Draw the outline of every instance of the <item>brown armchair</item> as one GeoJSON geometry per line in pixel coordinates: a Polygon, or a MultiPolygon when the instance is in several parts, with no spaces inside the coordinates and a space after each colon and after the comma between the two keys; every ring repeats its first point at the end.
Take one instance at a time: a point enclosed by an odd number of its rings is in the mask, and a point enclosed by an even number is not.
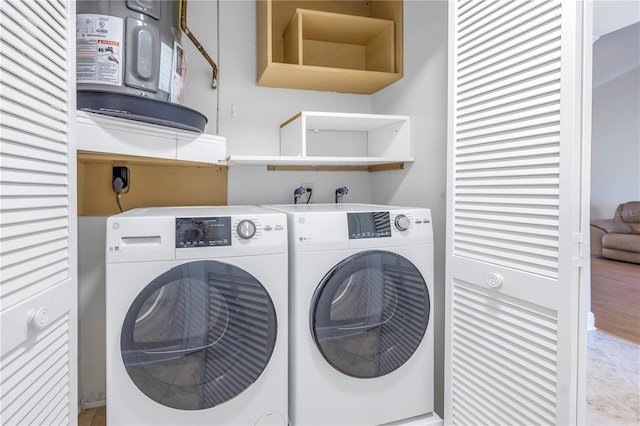
{"type": "Polygon", "coordinates": [[[640,263],[640,201],[623,203],[619,205],[612,219],[597,219],[591,220],[591,254],[597,256],[623,261],[635,263],[640,263]]]}

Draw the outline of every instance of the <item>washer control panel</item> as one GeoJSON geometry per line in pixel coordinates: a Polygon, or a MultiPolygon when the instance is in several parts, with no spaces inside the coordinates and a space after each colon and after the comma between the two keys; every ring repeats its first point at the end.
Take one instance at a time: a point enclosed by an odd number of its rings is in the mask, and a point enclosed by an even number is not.
{"type": "Polygon", "coordinates": [[[231,217],[209,217],[187,218],[176,218],[176,248],[204,247],[223,246],[227,246],[231,245],[231,238],[232,230],[231,217]]]}
{"type": "Polygon", "coordinates": [[[253,221],[248,219],[244,219],[239,222],[236,227],[236,231],[239,238],[244,239],[249,239],[253,237],[256,233],[256,225],[253,221]]]}

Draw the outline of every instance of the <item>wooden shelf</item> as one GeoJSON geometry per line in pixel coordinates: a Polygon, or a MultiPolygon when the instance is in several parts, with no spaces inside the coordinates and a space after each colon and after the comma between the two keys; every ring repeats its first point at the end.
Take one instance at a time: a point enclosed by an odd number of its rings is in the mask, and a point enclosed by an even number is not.
{"type": "Polygon", "coordinates": [[[393,0],[367,1],[288,1],[266,0],[257,2],[258,72],[258,85],[265,86],[365,94],[371,94],[402,78],[402,1],[393,0]]]}
{"type": "Polygon", "coordinates": [[[298,9],[284,33],[284,61],[291,64],[392,73],[394,72],[394,22],[388,20],[303,9],[298,9]]]}
{"type": "Polygon", "coordinates": [[[272,63],[263,72],[258,82],[259,86],[276,87],[282,87],[296,89],[339,92],[340,93],[369,94],[374,93],[381,89],[402,78],[402,74],[323,67],[304,65],[297,65],[281,63],[272,63]]]}
{"type": "Polygon", "coordinates": [[[346,170],[355,170],[374,171],[403,169],[405,163],[414,161],[411,151],[410,140],[410,120],[409,116],[303,111],[281,124],[280,155],[266,156],[230,155],[227,159],[229,165],[266,165],[271,170],[325,170],[329,171],[346,170]]]}

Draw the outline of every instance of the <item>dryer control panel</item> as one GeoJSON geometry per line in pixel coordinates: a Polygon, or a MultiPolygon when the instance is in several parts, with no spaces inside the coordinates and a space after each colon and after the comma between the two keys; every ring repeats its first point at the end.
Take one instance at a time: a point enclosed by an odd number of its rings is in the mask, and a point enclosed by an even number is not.
{"type": "Polygon", "coordinates": [[[391,237],[391,226],[390,215],[388,211],[381,212],[347,212],[349,239],[378,238],[391,237]]]}

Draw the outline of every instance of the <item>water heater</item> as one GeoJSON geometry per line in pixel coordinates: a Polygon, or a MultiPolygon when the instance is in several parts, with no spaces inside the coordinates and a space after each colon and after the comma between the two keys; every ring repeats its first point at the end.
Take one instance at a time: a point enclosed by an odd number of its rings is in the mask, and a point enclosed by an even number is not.
{"type": "Polygon", "coordinates": [[[183,129],[202,132],[208,119],[200,113],[181,104],[186,76],[186,61],[181,45],[180,12],[181,2],[165,0],[82,0],[77,2],[76,17],[76,57],[77,109],[183,129]]]}

